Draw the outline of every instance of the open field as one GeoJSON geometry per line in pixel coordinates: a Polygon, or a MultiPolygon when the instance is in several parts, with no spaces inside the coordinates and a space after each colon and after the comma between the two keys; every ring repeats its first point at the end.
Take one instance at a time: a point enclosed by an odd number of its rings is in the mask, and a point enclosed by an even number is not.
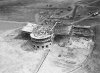
{"type": "MultiPolygon", "coordinates": [[[[38,13],[41,9],[42,7],[46,7],[47,4],[52,4],[53,2],[53,5],[57,6],[55,7],[60,7],[55,4],[61,4],[59,5],[67,8],[68,3],[70,3],[70,5],[77,1],[80,1],[78,0],[1,0],[0,3],[0,20],[15,21],[27,21],[34,22],[35,21],[34,17],[36,13],[38,13]],[[38,8],[40,9],[37,9],[38,8]]],[[[89,0],[82,0],[85,1],[91,1],[89,0]]],[[[90,0],[92,1],[94,0],[90,0]]]]}

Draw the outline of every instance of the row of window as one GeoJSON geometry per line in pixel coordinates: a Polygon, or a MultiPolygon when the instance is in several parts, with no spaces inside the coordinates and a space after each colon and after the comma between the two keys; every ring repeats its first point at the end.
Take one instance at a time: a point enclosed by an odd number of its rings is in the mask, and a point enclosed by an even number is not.
{"type": "Polygon", "coordinates": [[[37,45],[33,45],[33,47],[37,49],[40,48],[49,48],[49,45],[51,45],[51,43],[47,45],[41,45],[43,46],[39,45],[41,46],[37,45]]]}

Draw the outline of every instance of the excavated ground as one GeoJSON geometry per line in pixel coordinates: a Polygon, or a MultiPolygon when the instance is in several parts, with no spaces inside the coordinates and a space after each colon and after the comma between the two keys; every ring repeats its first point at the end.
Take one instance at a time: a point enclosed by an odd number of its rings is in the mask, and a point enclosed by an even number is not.
{"type": "MultiPolygon", "coordinates": [[[[18,30],[10,30],[5,32],[1,34],[0,39],[0,73],[34,73],[38,66],[38,65],[46,52],[47,51],[41,50],[34,50],[32,46],[32,42],[31,44],[27,39],[23,39],[20,37],[14,38],[21,32],[20,29],[16,29],[18,30]]],[[[98,73],[100,71],[99,67],[100,68],[99,56],[99,52],[98,50],[94,50],[93,52],[86,63],[86,65],[82,67],[80,66],[70,67],[72,68],[68,67],[63,67],[65,68],[57,66],[51,61],[57,60],[55,58],[55,54],[57,57],[57,54],[60,48],[55,45],[56,46],[54,46],[50,48],[51,50],[44,61],[41,67],[37,73],[56,73],[54,72],[61,73],[70,73],[68,72],[73,73],[98,73]]],[[[82,53],[84,53],[83,51],[82,53]]]]}

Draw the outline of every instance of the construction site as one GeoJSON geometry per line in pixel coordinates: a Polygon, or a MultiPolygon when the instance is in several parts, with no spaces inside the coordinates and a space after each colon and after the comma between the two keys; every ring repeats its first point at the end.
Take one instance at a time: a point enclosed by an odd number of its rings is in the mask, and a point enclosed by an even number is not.
{"type": "Polygon", "coordinates": [[[87,1],[82,0],[82,1],[68,2],[63,1],[58,3],[52,2],[49,3],[47,2],[43,4],[43,6],[42,3],[38,3],[42,5],[39,6],[34,6],[31,5],[27,6],[22,6],[19,11],[27,9],[30,11],[30,9],[36,9],[37,12],[33,14],[32,18],[26,18],[27,16],[27,10],[26,13],[26,17],[24,17],[24,15],[19,18],[17,18],[16,12],[9,16],[5,15],[5,19],[3,15],[0,22],[2,23],[0,29],[6,29],[5,31],[3,30],[0,33],[0,73],[99,73],[100,71],[100,58],[99,41],[99,37],[100,31],[99,33],[100,17],[100,11],[99,6],[97,6],[100,2],[99,0],[93,1],[87,1]],[[8,27],[10,27],[9,31],[5,26],[9,23],[8,27]],[[15,17],[11,17],[14,15],[15,13],[15,17]]]}

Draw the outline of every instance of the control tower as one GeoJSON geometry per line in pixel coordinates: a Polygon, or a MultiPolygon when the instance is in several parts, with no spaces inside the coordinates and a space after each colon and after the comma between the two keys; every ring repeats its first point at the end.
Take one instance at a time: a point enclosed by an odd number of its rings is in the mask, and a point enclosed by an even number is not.
{"type": "Polygon", "coordinates": [[[37,49],[44,49],[48,48],[52,45],[52,41],[53,37],[54,36],[52,31],[50,31],[50,29],[48,27],[38,26],[34,29],[33,30],[31,34],[30,33],[31,40],[33,43],[34,48],[37,49]]]}

